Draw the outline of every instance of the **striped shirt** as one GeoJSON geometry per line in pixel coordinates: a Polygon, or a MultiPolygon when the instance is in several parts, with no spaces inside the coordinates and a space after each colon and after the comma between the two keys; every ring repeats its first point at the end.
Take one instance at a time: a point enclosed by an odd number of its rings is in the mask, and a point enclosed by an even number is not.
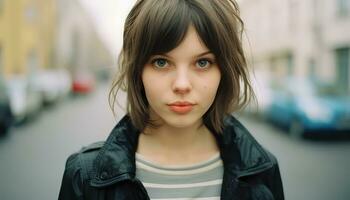
{"type": "Polygon", "coordinates": [[[160,166],[160,165],[148,160],[136,152],[136,177],[142,182],[146,189],[150,199],[155,200],[220,200],[221,187],[223,174],[223,162],[218,154],[206,161],[192,165],[180,166],[160,166]]]}

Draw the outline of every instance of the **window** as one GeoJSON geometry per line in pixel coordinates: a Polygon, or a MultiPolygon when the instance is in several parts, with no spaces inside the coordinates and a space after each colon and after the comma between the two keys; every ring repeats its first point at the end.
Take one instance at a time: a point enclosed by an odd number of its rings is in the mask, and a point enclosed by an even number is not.
{"type": "Polygon", "coordinates": [[[26,21],[30,23],[35,23],[37,21],[38,15],[38,10],[35,4],[29,4],[25,7],[24,12],[24,16],[26,21]]]}
{"type": "Polygon", "coordinates": [[[31,49],[28,54],[27,57],[26,64],[26,68],[28,72],[28,75],[31,76],[34,74],[36,74],[39,68],[40,68],[39,63],[38,53],[37,53],[35,49],[31,49]]]}
{"type": "Polygon", "coordinates": [[[293,75],[294,71],[294,61],[292,53],[288,53],[286,56],[287,68],[287,74],[289,75],[293,75]]]}
{"type": "Polygon", "coordinates": [[[342,48],[336,49],[335,53],[336,63],[337,75],[336,80],[336,84],[337,88],[341,93],[345,94],[349,92],[350,88],[349,70],[350,66],[350,48],[348,47],[344,48],[342,48]]]}
{"type": "Polygon", "coordinates": [[[348,16],[350,12],[350,0],[337,0],[337,12],[338,16],[348,16]]]}

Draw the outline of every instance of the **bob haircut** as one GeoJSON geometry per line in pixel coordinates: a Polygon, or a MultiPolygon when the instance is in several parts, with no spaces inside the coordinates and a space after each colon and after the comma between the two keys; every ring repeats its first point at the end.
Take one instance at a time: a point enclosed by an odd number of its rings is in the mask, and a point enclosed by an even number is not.
{"type": "Polygon", "coordinates": [[[120,89],[127,92],[127,113],[130,117],[133,124],[137,129],[142,131],[148,125],[156,125],[150,120],[149,113],[149,105],[145,93],[141,77],[144,66],[153,55],[166,53],[177,47],[184,38],[189,26],[193,26],[203,42],[211,52],[215,55],[221,74],[221,78],[215,100],[207,112],[203,115],[203,123],[212,131],[220,134],[223,130],[224,117],[242,108],[250,101],[251,97],[255,97],[248,77],[248,71],[245,57],[243,52],[241,40],[243,29],[243,23],[239,15],[239,11],[237,3],[233,0],[138,0],[127,17],[124,28],[123,39],[123,47],[118,59],[119,69],[119,74],[114,81],[109,94],[109,102],[113,112],[117,94],[120,89]]]}

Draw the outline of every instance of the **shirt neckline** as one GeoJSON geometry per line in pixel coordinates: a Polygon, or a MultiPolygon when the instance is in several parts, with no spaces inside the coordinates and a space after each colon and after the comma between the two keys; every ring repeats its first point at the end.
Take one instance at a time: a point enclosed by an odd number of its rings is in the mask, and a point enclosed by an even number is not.
{"type": "Polygon", "coordinates": [[[136,162],[139,162],[145,165],[147,165],[154,168],[165,170],[191,170],[201,168],[210,165],[219,161],[221,161],[220,157],[220,153],[218,152],[206,160],[191,164],[187,164],[181,165],[182,164],[176,165],[165,165],[157,163],[142,155],[138,153],[135,153],[136,162]]]}

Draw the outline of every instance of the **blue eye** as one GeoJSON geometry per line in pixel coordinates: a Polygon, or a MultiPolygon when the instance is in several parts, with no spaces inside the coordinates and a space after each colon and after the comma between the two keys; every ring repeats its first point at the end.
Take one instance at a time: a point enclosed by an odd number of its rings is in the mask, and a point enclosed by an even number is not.
{"type": "Polygon", "coordinates": [[[152,62],[153,65],[158,68],[163,68],[167,66],[168,65],[168,61],[166,59],[160,58],[156,58],[158,59],[154,59],[152,62]]]}
{"type": "Polygon", "coordinates": [[[205,68],[210,67],[208,66],[212,63],[208,60],[206,59],[201,59],[196,62],[198,63],[196,63],[199,68],[205,68]]]}

